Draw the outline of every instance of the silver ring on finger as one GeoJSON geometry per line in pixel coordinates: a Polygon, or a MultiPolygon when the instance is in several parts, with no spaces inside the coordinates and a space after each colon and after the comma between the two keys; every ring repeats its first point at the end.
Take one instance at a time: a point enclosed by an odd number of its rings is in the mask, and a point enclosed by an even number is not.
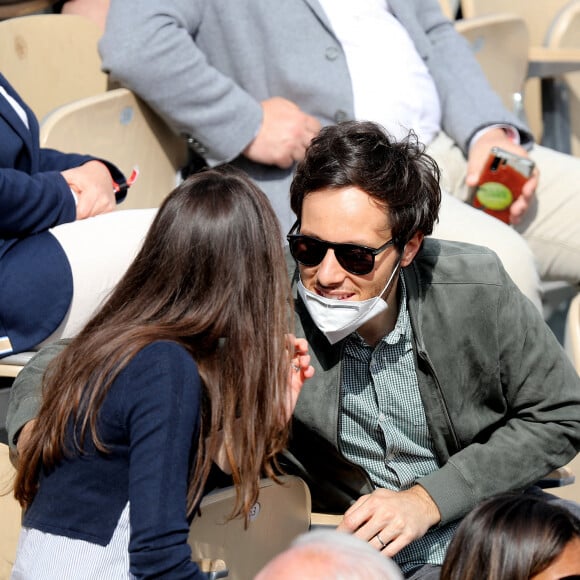
{"type": "Polygon", "coordinates": [[[381,550],[385,548],[387,545],[387,543],[383,542],[379,534],[381,533],[377,533],[375,537],[378,541],[381,547],[381,550]]]}

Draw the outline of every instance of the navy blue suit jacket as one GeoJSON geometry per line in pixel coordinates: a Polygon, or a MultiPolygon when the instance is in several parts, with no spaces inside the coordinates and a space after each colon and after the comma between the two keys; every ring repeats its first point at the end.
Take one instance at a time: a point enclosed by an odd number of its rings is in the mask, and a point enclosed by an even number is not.
{"type": "MultiPolygon", "coordinates": [[[[76,206],[69,187],[60,172],[83,164],[95,158],[86,155],[68,154],[40,147],[38,120],[4,77],[0,73],[0,85],[27,111],[28,129],[6,99],[0,95],[0,357],[30,349],[51,334],[59,325],[69,308],[73,291],[72,275],[68,261],[59,243],[47,230],[57,225],[74,221],[76,216],[76,206]]],[[[124,177],[115,167],[107,163],[113,179],[119,183],[124,182],[124,177]]]]}

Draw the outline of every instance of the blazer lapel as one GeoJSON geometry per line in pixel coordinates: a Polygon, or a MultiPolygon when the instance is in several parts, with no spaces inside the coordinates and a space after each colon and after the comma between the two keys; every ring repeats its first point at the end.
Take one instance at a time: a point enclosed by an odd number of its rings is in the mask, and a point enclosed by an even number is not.
{"type": "Polygon", "coordinates": [[[335,34],[331,26],[328,18],[318,0],[299,0],[305,3],[316,16],[325,28],[336,38],[335,34]]]}
{"type": "Polygon", "coordinates": [[[35,153],[34,149],[35,137],[38,142],[38,127],[36,119],[32,112],[2,75],[0,73],[0,84],[6,91],[10,95],[23,107],[27,115],[29,125],[28,129],[8,101],[4,97],[0,95],[0,114],[22,140],[31,153],[31,158],[35,153]]]}

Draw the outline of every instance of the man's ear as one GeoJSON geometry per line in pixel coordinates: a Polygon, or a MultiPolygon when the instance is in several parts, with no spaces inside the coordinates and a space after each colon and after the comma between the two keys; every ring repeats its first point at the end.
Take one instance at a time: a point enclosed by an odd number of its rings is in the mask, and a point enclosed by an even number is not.
{"type": "Polygon", "coordinates": [[[403,251],[403,255],[401,259],[401,267],[405,267],[411,264],[416,255],[421,247],[424,237],[424,235],[420,232],[416,232],[412,237],[407,243],[403,251]]]}

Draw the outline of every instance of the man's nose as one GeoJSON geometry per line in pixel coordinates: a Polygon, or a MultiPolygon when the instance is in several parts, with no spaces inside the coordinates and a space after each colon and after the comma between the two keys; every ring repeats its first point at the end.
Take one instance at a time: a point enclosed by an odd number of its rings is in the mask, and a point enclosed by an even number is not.
{"type": "Polygon", "coordinates": [[[334,250],[335,249],[329,248],[319,266],[317,272],[317,280],[320,285],[328,287],[338,285],[344,281],[347,272],[342,268],[336,258],[334,250]]]}

